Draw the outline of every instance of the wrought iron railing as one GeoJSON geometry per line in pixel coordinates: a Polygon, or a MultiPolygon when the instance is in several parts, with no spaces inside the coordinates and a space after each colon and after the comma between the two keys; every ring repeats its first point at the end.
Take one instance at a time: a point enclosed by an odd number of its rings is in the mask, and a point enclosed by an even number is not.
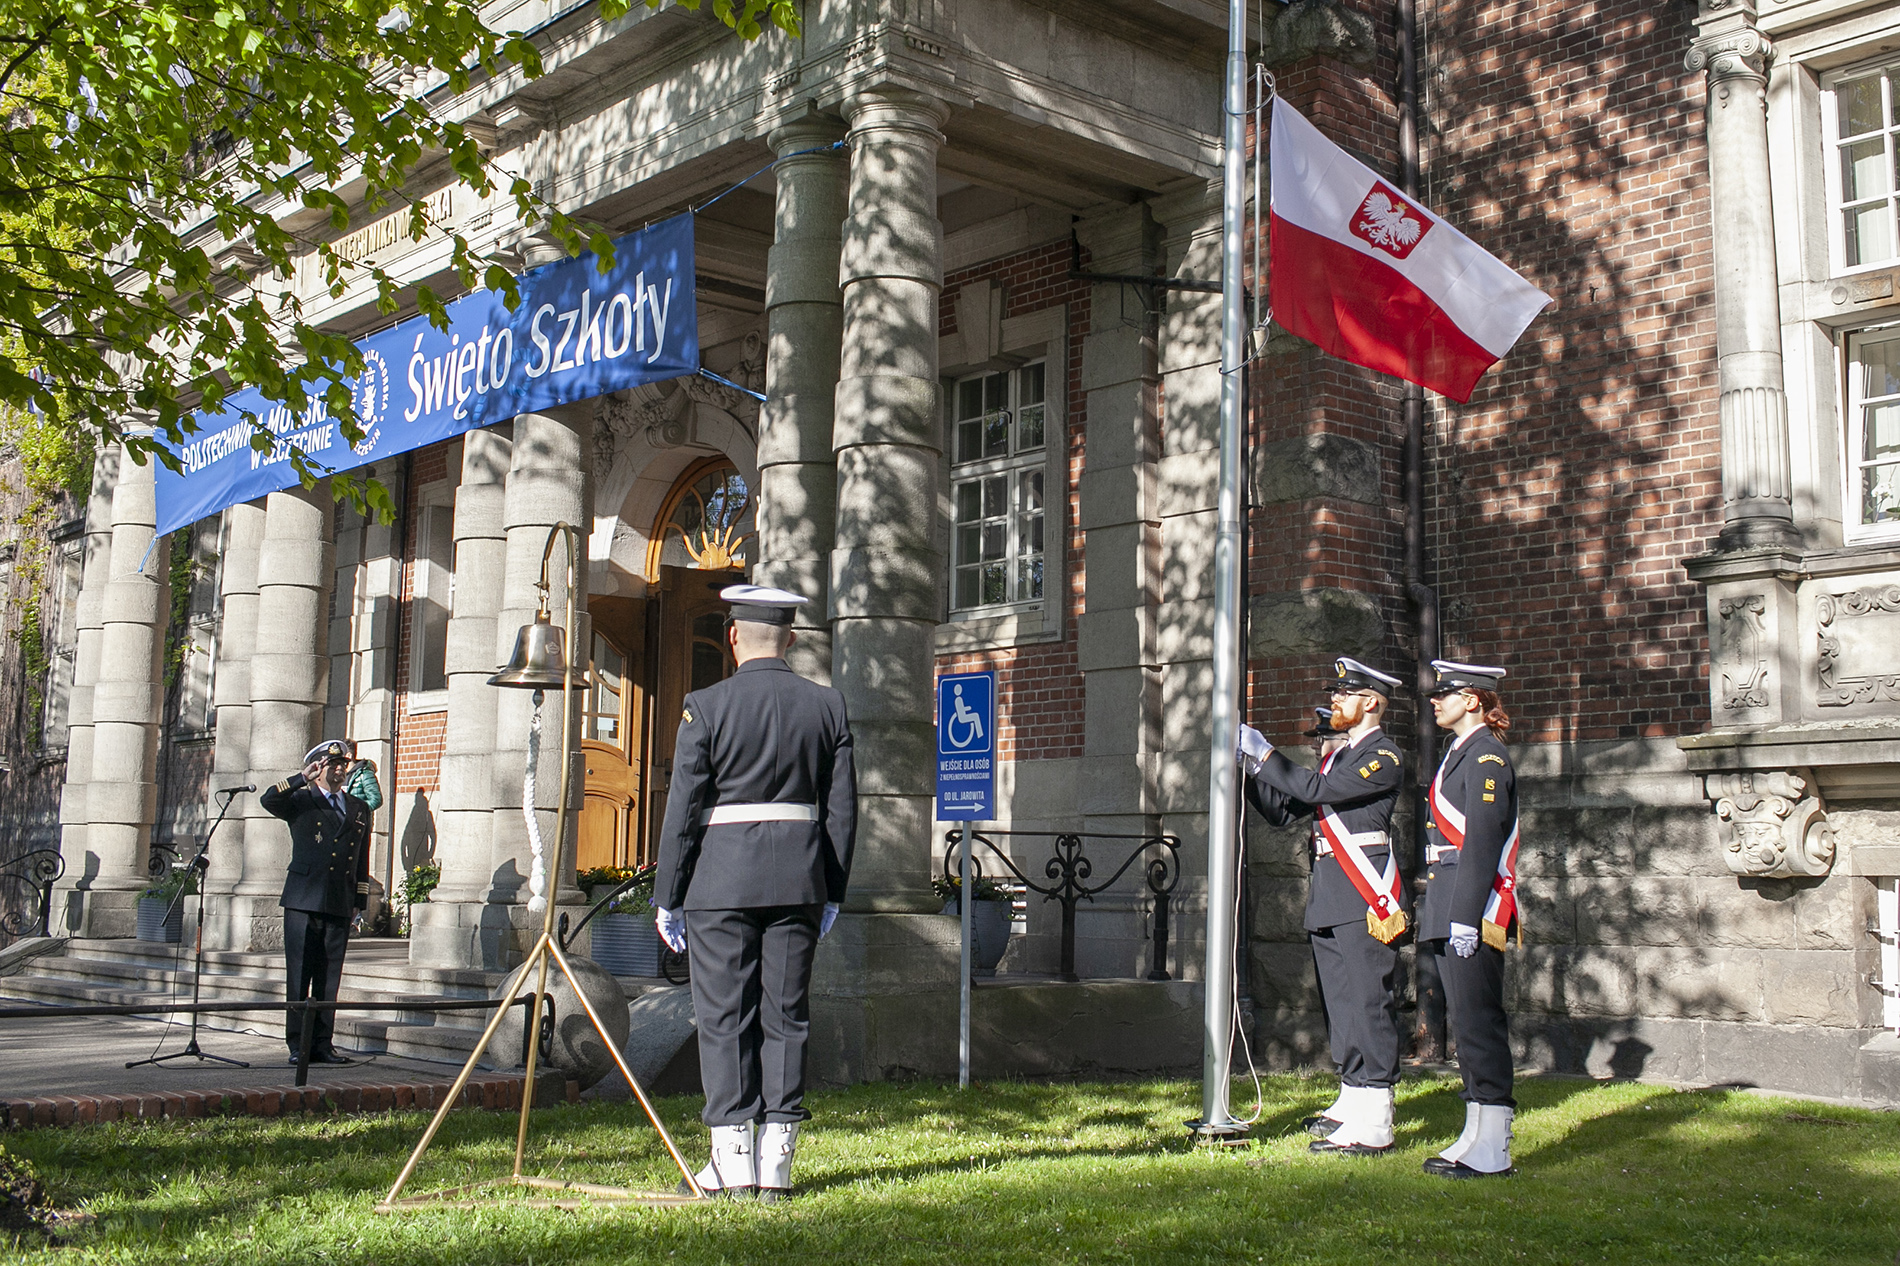
{"type": "Polygon", "coordinates": [[[35,849],[0,865],[0,948],[24,936],[46,936],[50,934],[50,919],[54,883],[64,874],[64,859],[57,849],[35,849]]]}
{"type": "MultiPolygon", "coordinates": [[[[1167,967],[1170,898],[1180,878],[1179,841],[1175,836],[1097,833],[1000,830],[972,831],[972,884],[983,876],[976,845],[986,848],[1026,889],[1061,904],[1060,975],[1064,981],[1075,981],[1075,920],[1077,904],[1111,888],[1137,861],[1146,857],[1142,877],[1154,900],[1152,965],[1146,979],[1157,981],[1171,980],[1167,967]],[[1030,879],[994,839],[1030,840],[1053,839],[1053,853],[1042,866],[1046,884],[1030,879]],[[1134,847],[1105,880],[1090,884],[1097,866],[1086,852],[1086,841],[1135,841],[1134,847]]],[[[963,828],[947,831],[943,867],[945,880],[956,881],[963,828]]]]}
{"type": "MultiPolygon", "coordinates": [[[[571,940],[597,916],[607,911],[610,906],[635,887],[652,881],[650,875],[641,875],[628,879],[592,904],[579,921],[570,928],[570,916],[566,911],[560,915],[556,939],[563,950],[567,949],[571,940]]],[[[689,969],[687,954],[673,950],[662,941],[659,950],[661,976],[675,985],[688,983],[689,969]]]]}

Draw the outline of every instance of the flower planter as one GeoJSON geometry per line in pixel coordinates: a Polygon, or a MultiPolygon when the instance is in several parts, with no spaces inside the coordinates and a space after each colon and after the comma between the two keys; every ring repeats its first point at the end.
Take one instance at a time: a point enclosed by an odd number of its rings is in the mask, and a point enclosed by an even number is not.
{"type": "Polygon", "coordinates": [[[137,907],[136,940],[161,943],[179,943],[182,939],[184,908],[184,900],[174,902],[161,898],[140,897],[137,907]]]}
{"type": "Polygon", "coordinates": [[[623,913],[603,913],[595,917],[588,925],[591,936],[591,958],[614,976],[658,977],[660,973],[661,944],[656,927],[651,919],[623,913]]]}
{"type": "MultiPolygon", "coordinates": [[[[1013,913],[1011,903],[1005,900],[979,900],[972,907],[972,969],[974,974],[992,975],[1005,953],[1012,930],[1013,913]]],[[[961,917],[958,901],[954,895],[943,908],[943,913],[961,917]]]]}

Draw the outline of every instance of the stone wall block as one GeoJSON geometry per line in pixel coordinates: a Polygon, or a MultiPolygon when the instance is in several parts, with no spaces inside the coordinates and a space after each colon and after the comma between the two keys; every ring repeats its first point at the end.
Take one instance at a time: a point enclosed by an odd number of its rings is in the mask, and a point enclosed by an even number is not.
{"type": "Polygon", "coordinates": [[[1078,668],[1086,673],[1101,669],[1117,669],[1157,664],[1155,610],[1146,607],[1102,612],[1085,612],[1077,619],[1077,648],[1078,668]]]}
{"type": "Polygon", "coordinates": [[[1569,965],[1575,955],[1570,946],[1528,942],[1520,949],[1514,945],[1508,953],[1504,981],[1505,1006],[1514,1018],[1520,1015],[1560,1015],[1566,1012],[1565,983],[1569,965]]]}
{"type": "Polygon", "coordinates": [[[1255,1006],[1261,1009],[1283,1008],[1290,1011],[1311,1013],[1324,1011],[1309,947],[1303,937],[1295,942],[1254,941],[1251,946],[1252,966],[1251,981],[1255,1006]]]}
{"type": "Polygon", "coordinates": [[[1213,652],[1214,602],[1210,599],[1164,602],[1158,610],[1158,634],[1160,658],[1167,663],[1178,663],[1186,661],[1211,660],[1213,652]]]}
{"type": "Polygon", "coordinates": [[[856,717],[851,718],[854,748],[861,748],[876,758],[860,760],[857,769],[857,786],[861,794],[887,796],[934,796],[935,728],[933,723],[856,717]]]}
{"type": "MultiPolygon", "coordinates": [[[[469,459],[465,454],[463,480],[456,487],[453,532],[459,544],[478,539],[499,539],[503,534],[501,529],[505,491],[502,483],[473,483],[468,481],[469,459]]],[[[505,474],[505,459],[501,466],[505,474]]]]}
{"type": "Polygon", "coordinates": [[[867,212],[855,213],[846,219],[841,247],[839,279],[843,283],[881,278],[922,279],[940,284],[941,226],[934,211],[888,204],[867,212]]]}
{"type": "MultiPolygon", "coordinates": [[[[1624,1017],[1637,1013],[1639,991],[1636,967],[1627,951],[1588,947],[1553,946],[1552,968],[1557,974],[1557,989],[1550,1010],[1577,1017],[1624,1017]]],[[[1507,982],[1512,973],[1507,965],[1507,982]]]]}
{"type": "MultiPolygon", "coordinates": [[[[440,759],[437,796],[442,803],[460,806],[476,806],[486,800],[493,782],[493,760],[487,752],[445,753],[440,759]]],[[[484,833],[488,829],[484,815],[484,833]]]]}
{"type": "Polygon", "coordinates": [[[1693,881],[1680,879],[1615,878],[1580,878],[1567,881],[1575,895],[1577,935],[1596,945],[1692,946],[1701,943],[1697,896],[1693,881]]]}
{"type": "Polygon", "coordinates": [[[1211,660],[1177,660],[1168,662],[1162,675],[1162,704],[1160,746],[1169,751],[1191,751],[1204,752],[1208,750],[1213,677],[1211,660]]]}
{"type": "Polygon", "coordinates": [[[252,657],[253,689],[253,702],[278,701],[314,702],[326,698],[331,663],[328,654],[297,654],[257,653],[252,657]]]}
{"type": "Polygon", "coordinates": [[[930,622],[934,626],[942,610],[942,555],[932,550],[879,550],[867,548],[838,548],[831,555],[831,587],[832,615],[838,620],[887,616],[930,622]]]}
{"type": "Polygon", "coordinates": [[[1156,342],[1139,324],[1132,323],[1093,330],[1083,338],[1080,388],[1089,394],[1108,388],[1127,387],[1143,393],[1152,391],[1152,379],[1158,370],[1156,342]]]}
{"type": "Polygon", "coordinates": [[[1702,943],[1711,947],[1765,949],[1793,949],[1797,946],[1794,896],[1786,881],[1745,881],[1713,877],[1694,879],[1702,943]]]}
{"type": "Polygon", "coordinates": [[[1139,521],[1092,528],[1087,532],[1084,544],[1084,560],[1087,586],[1086,605],[1089,611],[1114,611],[1149,605],[1153,601],[1152,584],[1159,558],[1159,531],[1153,526],[1139,521]]]}
{"type": "Polygon", "coordinates": [[[1156,715],[1161,702],[1161,675],[1148,668],[1137,666],[1118,669],[1100,669],[1090,673],[1084,713],[1084,747],[1091,757],[1134,753],[1150,748],[1141,741],[1140,725],[1130,723],[1135,719],[1156,715]]]}
{"type": "Polygon", "coordinates": [[[1086,466],[1105,468],[1156,461],[1159,450],[1159,441],[1154,421],[1156,414],[1156,388],[1153,378],[1136,378],[1089,391],[1086,398],[1087,426],[1086,466]]]}
{"type": "Polygon", "coordinates": [[[1249,804],[1246,809],[1249,875],[1273,886],[1283,886],[1296,879],[1303,886],[1311,872],[1308,864],[1309,832],[1305,826],[1298,824],[1285,828],[1271,826],[1249,804]]]}
{"type": "Polygon", "coordinates": [[[1092,817],[1144,814],[1151,803],[1152,780],[1144,763],[1135,753],[1092,756],[1082,763],[1077,796],[1079,809],[1084,815],[1092,817]]]}
{"type": "Polygon", "coordinates": [[[1260,885],[1254,890],[1251,905],[1251,935],[1254,940],[1305,944],[1304,912],[1308,885],[1297,880],[1260,885]]]}
{"type": "Polygon", "coordinates": [[[761,553],[761,560],[783,558],[820,559],[830,547],[837,506],[836,473],[828,461],[767,466],[760,469],[758,520],[761,543],[770,543],[761,553]]]}
{"type": "Polygon", "coordinates": [[[842,465],[854,445],[906,445],[935,454],[941,442],[942,424],[941,388],[935,378],[887,372],[864,372],[843,378],[837,384],[835,396],[834,444],[842,465]]]}
{"type": "Polygon", "coordinates": [[[833,449],[832,424],[836,402],[837,363],[824,364],[824,358],[814,358],[815,364],[798,357],[797,368],[789,368],[780,376],[790,378],[798,388],[769,398],[761,407],[758,459],[761,468],[784,462],[830,462],[833,449]]]}
{"type": "Polygon", "coordinates": [[[888,795],[860,794],[857,851],[845,908],[852,911],[935,912],[942,906],[929,887],[934,852],[930,797],[924,794],[888,795]]]}
{"type": "Polygon", "coordinates": [[[336,565],[334,547],[327,543],[318,548],[311,539],[266,535],[259,548],[259,575],[267,587],[296,587],[310,590],[327,591],[336,565]]]}
{"type": "Polygon", "coordinates": [[[471,618],[449,620],[445,636],[445,667],[449,674],[472,674],[485,671],[491,673],[501,666],[495,662],[496,628],[494,621],[471,618]]]}
{"type": "Polygon", "coordinates": [[[1716,832],[1716,820],[1704,802],[1693,809],[1638,804],[1631,809],[1632,845],[1635,868],[1646,873],[1685,875],[1708,875],[1727,872],[1721,861],[1721,845],[1716,832]]]}
{"type": "Polygon", "coordinates": [[[1251,455],[1256,499],[1260,504],[1299,502],[1314,498],[1328,498],[1375,504],[1380,501],[1381,465],[1379,452],[1371,445],[1343,435],[1321,432],[1256,446],[1251,455]]]}
{"type": "Polygon", "coordinates": [[[1793,902],[1797,949],[1860,951],[1870,940],[1866,930],[1874,913],[1870,902],[1863,906],[1860,896],[1866,886],[1864,882],[1838,870],[1821,881],[1807,880],[1791,881],[1798,885],[1793,902]]]}
{"type": "Polygon", "coordinates": [[[1078,526],[1086,530],[1135,521],[1151,521],[1156,519],[1156,478],[1154,466],[1149,463],[1104,468],[1091,463],[1081,476],[1079,490],[1080,509],[1078,526]]]}
{"type": "Polygon", "coordinates": [[[1202,513],[1178,515],[1164,518],[1161,525],[1160,598],[1164,603],[1213,598],[1214,559],[1218,528],[1218,512],[1210,510],[1202,513]]]}
{"type": "Polygon", "coordinates": [[[1313,588],[1299,591],[1255,594],[1250,603],[1249,653],[1252,658],[1274,658],[1339,653],[1375,657],[1384,639],[1384,624],[1377,602],[1365,593],[1335,588],[1313,588]]]}
{"type": "Polygon", "coordinates": [[[837,686],[845,693],[852,721],[878,719],[928,722],[934,715],[933,630],[902,618],[860,618],[840,623],[837,633],[850,632],[849,646],[840,644],[834,668],[837,686]]]}
{"type": "MultiPolygon", "coordinates": [[[[535,546],[537,553],[545,541],[548,528],[558,522],[570,520],[574,504],[582,497],[588,476],[579,468],[564,471],[534,470],[531,477],[518,480],[519,487],[511,486],[508,492],[511,561],[516,537],[530,531],[538,536],[535,546]]],[[[567,459],[578,463],[578,454],[567,459]]],[[[561,553],[557,546],[557,561],[561,553]]]]}
{"type": "Polygon", "coordinates": [[[1175,516],[1215,511],[1217,507],[1220,456],[1217,448],[1208,448],[1182,452],[1173,452],[1160,460],[1160,511],[1163,516],[1175,516]]]}
{"type": "MultiPolygon", "coordinates": [[[[94,781],[89,790],[89,804],[95,825],[118,824],[137,835],[141,824],[156,821],[157,785],[149,781],[100,779],[94,781]]],[[[110,730],[132,727],[101,727],[95,741],[103,748],[111,745],[110,730]]]]}
{"type": "Polygon", "coordinates": [[[1856,1029],[1861,1023],[1860,1002],[1864,991],[1851,951],[1768,951],[1761,956],[1766,1009],[1762,1018],[1774,1024],[1812,1024],[1856,1029]]]}
{"type": "Polygon", "coordinates": [[[1703,950],[1637,947],[1615,951],[1635,972],[1636,986],[1634,1005],[1619,1014],[1719,1020],[1765,1020],[1763,955],[1761,951],[1736,949],[1714,955],[1703,950]]]}
{"type": "Polygon", "coordinates": [[[1517,897],[1527,944],[1534,943],[1540,946],[1573,944],[1578,940],[1579,925],[1587,926],[1587,916],[1583,912],[1572,881],[1554,877],[1540,878],[1526,883],[1520,875],[1517,897]]]}

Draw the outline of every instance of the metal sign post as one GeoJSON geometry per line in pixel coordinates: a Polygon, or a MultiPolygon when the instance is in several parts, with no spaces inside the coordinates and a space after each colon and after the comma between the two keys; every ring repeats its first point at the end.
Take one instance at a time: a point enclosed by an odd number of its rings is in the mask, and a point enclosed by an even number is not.
{"type": "Polygon", "coordinates": [[[973,904],[975,880],[970,837],[977,823],[993,816],[995,796],[995,675],[994,671],[948,675],[939,678],[937,704],[938,727],[937,818],[942,821],[961,820],[969,823],[961,834],[958,897],[961,931],[959,1086],[966,1087],[970,1079],[973,904]]]}

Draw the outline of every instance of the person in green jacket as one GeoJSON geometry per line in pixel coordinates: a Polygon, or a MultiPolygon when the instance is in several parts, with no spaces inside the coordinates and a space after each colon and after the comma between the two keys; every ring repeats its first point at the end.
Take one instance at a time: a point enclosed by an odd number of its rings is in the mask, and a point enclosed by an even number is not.
{"type": "Polygon", "coordinates": [[[346,776],[344,789],[350,794],[363,800],[372,811],[379,809],[383,802],[375,763],[366,757],[354,760],[346,776]]]}

